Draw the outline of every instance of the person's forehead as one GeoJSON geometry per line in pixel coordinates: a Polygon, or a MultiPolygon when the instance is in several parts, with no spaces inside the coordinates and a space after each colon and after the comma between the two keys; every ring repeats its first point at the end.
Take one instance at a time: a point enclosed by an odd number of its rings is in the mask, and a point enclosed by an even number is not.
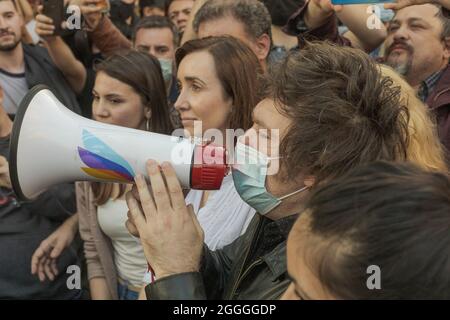
{"type": "Polygon", "coordinates": [[[439,11],[438,7],[430,4],[420,5],[410,6],[399,10],[394,16],[393,20],[404,21],[411,19],[421,19],[426,21],[431,22],[431,19],[438,19],[436,15],[439,11]]]}
{"type": "Polygon", "coordinates": [[[144,44],[163,45],[161,44],[168,45],[173,45],[173,35],[172,31],[168,28],[143,28],[138,30],[136,34],[136,45],[144,44]]]}
{"type": "Polygon", "coordinates": [[[254,109],[254,113],[255,117],[258,117],[266,114],[270,114],[277,113],[277,111],[274,104],[276,103],[271,99],[268,98],[263,100],[256,105],[254,109]]]}
{"type": "Polygon", "coordinates": [[[16,12],[15,6],[14,6],[13,2],[9,0],[4,0],[6,1],[0,1],[0,13],[3,13],[11,11],[16,12]]]}
{"type": "Polygon", "coordinates": [[[323,240],[311,232],[311,212],[307,210],[302,213],[292,228],[287,243],[287,256],[288,272],[295,281],[297,290],[303,299],[313,300],[320,299],[336,299],[323,285],[318,278],[317,273],[313,271],[314,266],[318,262],[310,259],[321,259],[316,255],[320,255],[321,247],[326,244],[322,243],[323,240]]]}
{"type": "Polygon", "coordinates": [[[280,134],[283,134],[284,130],[290,125],[290,121],[285,115],[281,114],[275,105],[275,102],[271,99],[265,99],[258,104],[254,109],[253,114],[253,118],[255,122],[260,124],[269,129],[278,129],[281,131],[280,134]]]}
{"type": "MultiPolygon", "coordinates": [[[[287,252],[288,256],[293,255],[300,249],[298,245],[300,244],[304,244],[303,237],[308,227],[310,220],[308,212],[303,212],[295,222],[288,237],[287,246],[287,252]]],[[[288,264],[288,270],[292,270],[296,264],[294,259],[289,259],[288,264]]]]}
{"type": "Polygon", "coordinates": [[[308,233],[310,220],[308,212],[304,212],[297,220],[291,230],[288,237],[287,246],[287,269],[296,286],[301,282],[303,282],[302,279],[305,275],[305,273],[309,274],[310,270],[306,267],[305,269],[304,260],[306,257],[305,247],[307,246],[306,241],[308,241],[308,233]]]}
{"type": "Polygon", "coordinates": [[[193,6],[194,1],[192,0],[175,0],[174,2],[173,0],[168,9],[169,12],[180,11],[181,11],[188,8],[192,8],[193,6]]]}
{"type": "Polygon", "coordinates": [[[245,25],[230,15],[226,15],[226,16],[216,19],[204,22],[199,25],[199,36],[203,38],[203,37],[214,36],[223,36],[228,35],[247,43],[252,40],[250,38],[245,30],[245,25]]]}
{"type": "Polygon", "coordinates": [[[191,53],[184,57],[179,66],[178,73],[178,79],[182,80],[187,77],[195,77],[200,79],[206,82],[210,83],[216,80],[218,81],[214,60],[210,53],[206,51],[200,51],[191,53]]]}
{"type": "Polygon", "coordinates": [[[143,9],[152,10],[162,10],[164,9],[156,5],[152,4],[148,5],[147,5],[143,7],[143,9]]]}
{"type": "Polygon", "coordinates": [[[114,91],[116,93],[130,92],[133,91],[132,87],[125,83],[117,79],[110,76],[104,72],[102,71],[101,71],[97,74],[95,83],[94,90],[98,91],[98,93],[107,94],[109,94],[114,91]]]}
{"type": "Polygon", "coordinates": [[[298,257],[297,258],[298,252],[298,231],[293,228],[292,227],[291,231],[288,236],[286,248],[287,262],[287,270],[291,278],[295,277],[297,261],[298,257]]]}
{"type": "Polygon", "coordinates": [[[143,8],[143,11],[147,13],[157,13],[159,12],[163,14],[164,16],[164,9],[159,7],[153,6],[147,6],[143,8]]]}

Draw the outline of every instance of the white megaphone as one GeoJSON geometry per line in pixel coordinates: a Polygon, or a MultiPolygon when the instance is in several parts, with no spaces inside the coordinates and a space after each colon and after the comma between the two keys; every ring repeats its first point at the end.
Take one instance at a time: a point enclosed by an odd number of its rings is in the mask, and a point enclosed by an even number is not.
{"type": "Polygon", "coordinates": [[[224,148],[204,143],[196,143],[191,139],[159,134],[102,123],[84,118],[72,112],[64,106],[46,86],[40,85],[31,89],[24,98],[15,117],[10,145],[10,175],[13,188],[17,196],[22,200],[32,200],[51,186],[65,182],[82,181],[133,183],[135,175],[142,174],[146,175],[145,164],[148,159],[153,159],[159,162],[170,161],[182,186],[186,188],[209,190],[219,189],[228,169],[226,162],[226,153],[224,148]]]}

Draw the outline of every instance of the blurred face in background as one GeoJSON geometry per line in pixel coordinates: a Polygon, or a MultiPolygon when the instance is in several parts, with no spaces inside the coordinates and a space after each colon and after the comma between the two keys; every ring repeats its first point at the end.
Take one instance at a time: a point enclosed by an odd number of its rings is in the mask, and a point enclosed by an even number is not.
{"type": "Polygon", "coordinates": [[[173,61],[175,58],[175,47],[173,34],[170,28],[142,28],[137,31],[134,45],[137,50],[146,52],[154,56],[159,59],[169,59],[173,61]]]}
{"type": "Polygon", "coordinates": [[[165,14],[164,9],[157,7],[152,7],[148,6],[150,7],[144,7],[142,11],[143,17],[154,16],[165,16],[165,14]]]}
{"type": "Polygon", "coordinates": [[[109,124],[117,125],[130,128],[146,130],[146,121],[150,118],[151,114],[149,107],[143,107],[140,95],[130,86],[108,75],[104,72],[98,72],[93,90],[93,103],[92,108],[94,120],[109,124]]]}
{"type": "Polygon", "coordinates": [[[178,28],[181,33],[184,32],[188,20],[193,6],[194,4],[194,0],[175,0],[171,2],[171,3],[168,9],[168,17],[178,28]]]}
{"type": "Polygon", "coordinates": [[[0,51],[10,51],[16,48],[21,41],[22,33],[21,29],[23,25],[23,20],[17,11],[12,1],[6,0],[8,1],[0,1],[0,51]]]}
{"type": "Polygon", "coordinates": [[[415,86],[419,84],[432,74],[441,70],[448,64],[448,60],[450,56],[450,52],[446,42],[442,37],[443,27],[442,21],[439,17],[439,7],[429,4],[406,7],[398,11],[393,19],[389,24],[388,31],[388,36],[385,41],[386,51],[385,57],[386,63],[406,78],[410,85],[415,86]]]}
{"type": "Polygon", "coordinates": [[[224,17],[203,22],[199,25],[198,34],[198,38],[204,38],[212,36],[221,36],[228,35],[240,40],[246,44],[255,54],[262,65],[263,65],[270,51],[270,38],[267,34],[263,34],[260,38],[256,39],[248,34],[243,23],[231,16],[226,16],[224,17]]]}

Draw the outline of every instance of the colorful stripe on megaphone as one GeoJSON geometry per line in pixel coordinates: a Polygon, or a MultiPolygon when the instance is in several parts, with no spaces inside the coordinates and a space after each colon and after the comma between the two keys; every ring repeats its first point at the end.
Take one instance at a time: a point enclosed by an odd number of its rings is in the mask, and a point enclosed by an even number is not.
{"type": "Polygon", "coordinates": [[[82,135],[83,147],[78,147],[78,153],[83,163],[89,167],[80,167],[87,174],[93,177],[106,180],[118,181],[127,183],[128,182],[133,182],[135,174],[128,162],[104,142],[86,130],[83,130],[82,135]]]}

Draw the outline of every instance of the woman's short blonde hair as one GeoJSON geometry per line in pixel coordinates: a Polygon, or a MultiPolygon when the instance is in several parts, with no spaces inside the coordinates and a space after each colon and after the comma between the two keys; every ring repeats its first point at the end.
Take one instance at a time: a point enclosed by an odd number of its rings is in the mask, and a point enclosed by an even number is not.
{"type": "Polygon", "coordinates": [[[444,149],[438,138],[436,125],[432,120],[429,109],[418,97],[413,88],[397,73],[391,68],[384,65],[380,65],[382,76],[391,78],[393,82],[394,86],[399,86],[401,89],[401,96],[402,104],[408,108],[410,117],[408,126],[409,134],[409,141],[407,149],[407,157],[408,161],[412,162],[427,170],[434,170],[443,171],[448,173],[448,168],[446,164],[444,149]]]}

